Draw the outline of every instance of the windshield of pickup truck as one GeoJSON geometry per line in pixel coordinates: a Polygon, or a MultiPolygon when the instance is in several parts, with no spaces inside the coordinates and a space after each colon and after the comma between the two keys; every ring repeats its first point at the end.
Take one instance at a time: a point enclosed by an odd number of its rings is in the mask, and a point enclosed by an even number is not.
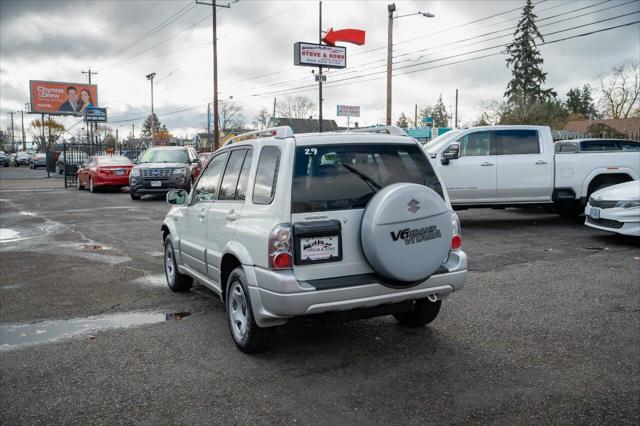
{"type": "Polygon", "coordinates": [[[462,130],[452,130],[447,132],[432,139],[424,145],[424,149],[428,150],[441,144],[446,143],[457,138],[462,132],[462,130]]]}
{"type": "Polygon", "coordinates": [[[382,187],[396,183],[415,183],[427,186],[444,198],[441,185],[429,161],[416,144],[350,144],[348,145],[330,145],[302,146],[296,148],[292,200],[292,212],[297,213],[364,208],[373,195],[382,187]]]}
{"type": "Polygon", "coordinates": [[[144,152],[140,158],[139,164],[140,163],[188,163],[188,156],[186,151],[182,149],[151,149],[144,152]]]}

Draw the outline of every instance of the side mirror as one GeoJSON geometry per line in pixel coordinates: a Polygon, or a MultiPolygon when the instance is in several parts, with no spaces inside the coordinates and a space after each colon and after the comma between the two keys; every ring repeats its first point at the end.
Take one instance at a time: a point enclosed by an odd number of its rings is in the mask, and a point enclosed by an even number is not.
{"type": "Polygon", "coordinates": [[[441,161],[443,165],[445,165],[449,164],[450,160],[459,158],[459,156],[460,146],[458,142],[452,142],[443,153],[442,157],[443,157],[441,161]]]}
{"type": "Polygon", "coordinates": [[[182,189],[172,189],[167,193],[166,198],[167,203],[174,205],[183,205],[186,201],[188,195],[186,191],[182,189]]]}
{"type": "Polygon", "coordinates": [[[190,161],[192,164],[196,164],[200,162],[201,161],[197,158],[193,159],[190,161]]]}

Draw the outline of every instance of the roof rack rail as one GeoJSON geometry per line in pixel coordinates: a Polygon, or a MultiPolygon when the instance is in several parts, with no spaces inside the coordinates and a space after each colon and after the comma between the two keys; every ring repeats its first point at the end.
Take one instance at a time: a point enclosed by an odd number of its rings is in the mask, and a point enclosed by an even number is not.
{"type": "Polygon", "coordinates": [[[240,134],[235,136],[227,141],[224,145],[236,143],[245,140],[256,139],[262,137],[274,137],[277,139],[283,139],[294,136],[293,129],[289,126],[279,126],[240,134]]]}
{"type": "Polygon", "coordinates": [[[374,126],[358,128],[354,128],[347,130],[350,132],[359,132],[380,133],[384,133],[392,135],[401,136],[408,136],[408,134],[402,129],[396,126],[392,125],[380,125],[378,126],[374,126]]]}

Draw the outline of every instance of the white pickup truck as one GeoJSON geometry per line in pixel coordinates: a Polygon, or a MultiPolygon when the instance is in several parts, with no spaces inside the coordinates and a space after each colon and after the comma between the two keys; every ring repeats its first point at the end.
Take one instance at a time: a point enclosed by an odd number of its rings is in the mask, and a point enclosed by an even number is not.
{"type": "Polygon", "coordinates": [[[550,127],[539,126],[511,125],[504,126],[476,127],[451,131],[432,140],[423,147],[437,169],[447,189],[452,205],[457,209],[476,207],[504,207],[530,205],[553,205],[561,215],[577,215],[582,212],[590,194],[604,187],[640,178],[640,152],[635,151],[565,152],[555,153],[550,127]]]}

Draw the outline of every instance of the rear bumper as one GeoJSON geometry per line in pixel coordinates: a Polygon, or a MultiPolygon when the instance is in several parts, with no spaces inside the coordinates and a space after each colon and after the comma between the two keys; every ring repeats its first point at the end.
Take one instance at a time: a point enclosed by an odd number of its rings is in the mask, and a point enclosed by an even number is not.
{"type": "Polygon", "coordinates": [[[101,176],[97,174],[92,177],[94,182],[94,186],[115,186],[124,187],[129,185],[129,180],[127,175],[119,176],[101,176]]]}
{"type": "Polygon", "coordinates": [[[297,281],[292,271],[278,272],[255,267],[245,269],[249,283],[249,292],[256,321],[261,327],[281,324],[292,317],[350,310],[399,303],[404,301],[420,299],[432,295],[442,298],[446,297],[452,292],[463,288],[467,271],[467,256],[463,251],[453,252],[444,266],[444,272],[435,274],[421,283],[407,288],[393,288],[382,284],[373,279],[361,284],[319,290],[306,282],[297,281]]]}

